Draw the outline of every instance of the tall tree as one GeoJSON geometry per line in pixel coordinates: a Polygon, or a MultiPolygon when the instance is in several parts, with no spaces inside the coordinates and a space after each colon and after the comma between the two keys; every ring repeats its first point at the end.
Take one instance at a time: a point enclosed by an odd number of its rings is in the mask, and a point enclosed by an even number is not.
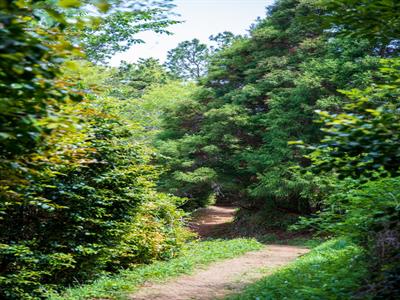
{"type": "Polygon", "coordinates": [[[245,207],[269,205],[297,212],[306,212],[312,209],[311,199],[319,190],[312,181],[298,176],[290,169],[299,163],[308,164],[302,152],[288,147],[288,141],[302,139],[309,142],[318,141],[321,136],[317,124],[313,124],[314,110],[320,108],[339,109],[343,100],[336,90],[342,88],[362,87],[371,79],[371,72],[376,67],[378,59],[370,56],[375,52],[368,42],[335,37],[330,31],[325,33],[320,19],[304,22],[304,18],[318,13],[314,6],[303,1],[291,0],[281,0],[268,9],[268,17],[256,23],[248,38],[239,39],[218,54],[217,59],[212,61],[201,92],[169,115],[165,122],[165,145],[161,148],[173,158],[169,162],[172,171],[167,176],[165,183],[180,195],[187,196],[200,205],[213,194],[220,199],[239,200],[245,207]]]}
{"type": "Polygon", "coordinates": [[[122,62],[114,74],[111,75],[107,82],[111,88],[109,92],[109,95],[123,99],[136,98],[141,97],[150,87],[157,85],[165,84],[171,77],[167,72],[167,70],[160,64],[159,60],[152,58],[140,59],[135,63],[122,62]]]}
{"type": "Polygon", "coordinates": [[[209,38],[210,41],[215,43],[217,45],[215,46],[211,46],[211,50],[212,52],[216,52],[220,51],[225,48],[231,46],[235,39],[239,38],[239,37],[234,35],[233,33],[228,31],[224,31],[215,35],[211,35],[209,38]]]}
{"type": "Polygon", "coordinates": [[[382,56],[389,56],[398,51],[400,31],[400,2],[396,0],[339,0],[335,1],[325,0],[321,0],[316,2],[318,6],[322,7],[326,14],[323,15],[323,20],[327,27],[347,36],[353,36],[357,38],[365,38],[375,45],[378,53],[382,56]]]}
{"type": "Polygon", "coordinates": [[[191,80],[197,80],[206,74],[207,67],[210,53],[207,45],[202,43],[198,39],[194,39],[190,41],[186,41],[179,43],[177,47],[173,49],[168,52],[167,60],[165,64],[171,73],[179,78],[191,80]]]}
{"type": "MultiPolygon", "coordinates": [[[[89,26],[86,25],[74,27],[72,31],[75,40],[81,44],[89,60],[96,62],[105,62],[116,53],[128,50],[133,45],[145,42],[137,37],[137,34],[144,31],[153,31],[159,33],[172,34],[168,31],[167,27],[178,22],[173,20],[171,11],[174,7],[173,0],[147,0],[143,1],[131,0],[125,2],[110,0],[108,4],[109,8],[102,18],[96,18],[96,23],[89,26]]],[[[91,8],[82,7],[76,13],[91,16],[91,8]]]]}

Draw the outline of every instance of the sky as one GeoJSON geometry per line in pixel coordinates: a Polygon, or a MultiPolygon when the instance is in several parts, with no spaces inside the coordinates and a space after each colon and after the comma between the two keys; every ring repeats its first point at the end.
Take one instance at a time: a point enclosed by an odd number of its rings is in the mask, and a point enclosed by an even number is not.
{"type": "Polygon", "coordinates": [[[145,44],[134,45],[126,52],[117,54],[110,60],[110,65],[117,67],[122,60],[129,62],[135,62],[140,58],[147,58],[152,57],[160,59],[161,63],[165,61],[168,51],[176,47],[180,42],[197,38],[204,43],[207,43],[209,36],[225,31],[230,31],[236,34],[245,34],[253,22],[259,17],[265,17],[266,7],[274,1],[272,0],[175,0],[174,3],[178,6],[173,10],[180,15],[179,19],[184,21],[184,23],[174,25],[168,28],[174,35],[162,35],[151,32],[138,33],[137,37],[145,41],[145,44]]]}

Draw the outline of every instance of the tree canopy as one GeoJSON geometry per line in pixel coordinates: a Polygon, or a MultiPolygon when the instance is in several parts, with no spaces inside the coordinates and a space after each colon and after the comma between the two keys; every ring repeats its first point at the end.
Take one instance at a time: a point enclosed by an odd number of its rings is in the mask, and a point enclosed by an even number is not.
{"type": "Polygon", "coordinates": [[[186,79],[197,80],[204,76],[206,72],[209,56],[209,50],[207,45],[202,43],[197,39],[192,39],[194,40],[181,42],[177,47],[173,49],[168,52],[167,60],[165,65],[171,73],[179,78],[186,79]]]}

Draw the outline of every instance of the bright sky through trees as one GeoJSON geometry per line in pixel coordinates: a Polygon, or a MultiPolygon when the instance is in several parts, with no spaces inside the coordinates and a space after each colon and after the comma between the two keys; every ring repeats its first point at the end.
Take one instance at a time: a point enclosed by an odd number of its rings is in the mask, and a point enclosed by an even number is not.
{"type": "Polygon", "coordinates": [[[129,51],[115,55],[111,61],[111,65],[116,66],[123,60],[130,62],[135,62],[138,58],[142,58],[154,57],[158,58],[163,62],[166,57],[167,51],[176,47],[179,42],[196,38],[200,39],[203,42],[207,42],[210,35],[225,31],[230,31],[236,34],[244,34],[252,23],[259,17],[265,16],[265,7],[271,4],[273,0],[175,0],[177,6],[175,10],[180,15],[179,19],[186,22],[170,27],[170,29],[174,34],[170,36],[156,34],[153,32],[146,32],[137,36],[142,39],[147,43],[140,45],[134,45],[129,51]]]}

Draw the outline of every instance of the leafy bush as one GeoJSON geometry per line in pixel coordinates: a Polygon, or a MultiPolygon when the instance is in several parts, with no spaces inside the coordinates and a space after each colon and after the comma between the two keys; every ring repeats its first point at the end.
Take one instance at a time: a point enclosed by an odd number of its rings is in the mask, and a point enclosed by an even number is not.
{"type": "MultiPolygon", "coordinates": [[[[77,87],[84,87],[72,76],[62,76],[60,62],[80,52],[68,43],[59,28],[47,32],[35,24],[35,16],[29,2],[17,3],[13,1],[2,6],[1,23],[7,25],[0,28],[2,35],[0,85],[4,91],[0,99],[0,142],[0,299],[40,299],[50,290],[73,282],[93,279],[101,273],[156,259],[165,259],[176,256],[181,246],[190,235],[182,227],[184,213],[175,209],[183,200],[154,192],[154,184],[159,172],[150,163],[154,151],[137,139],[144,131],[117,111],[118,104],[110,99],[102,99],[90,94],[86,96],[86,102],[79,104],[72,102],[83,98],[77,87]]],[[[64,65],[73,69],[73,63],[68,62],[64,65]]]]}
{"type": "Polygon", "coordinates": [[[396,292],[399,278],[400,228],[400,177],[377,180],[360,185],[355,181],[349,181],[341,189],[326,200],[324,210],[315,218],[303,219],[302,226],[315,228],[322,232],[337,235],[344,235],[351,238],[355,242],[365,248],[368,252],[370,267],[373,271],[370,286],[359,292],[380,297],[390,296],[396,292]]]}
{"type": "Polygon", "coordinates": [[[167,18],[172,1],[132,1],[126,6],[120,2],[106,1],[92,5],[79,1],[3,1],[0,5],[0,87],[2,91],[0,100],[0,299],[39,299],[45,297],[49,290],[74,282],[95,278],[101,272],[114,270],[136,263],[174,257],[189,235],[182,227],[184,214],[175,208],[182,201],[178,198],[156,193],[153,188],[159,172],[150,164],[153,150],[137,140],[142,132],[137,125],[120,116],[112,114],[106,109],[119,106],[109,99],[98,99],[89,89],[85,90],[85,102],[77,104],[84,96],[82,90],[88,87],[78,81],[79,76],[67,76],[77,66],[69,60],[83,55],[77,43],[91,33],[86,50],[101,45],[105,53],[96,52],[94,59],[102,59],[118,51],[121,39],[128,38],[132,44],[132,34],[143,30],[155,29],[161,31],[171,23],[167,18]],[[107,39],[107,29],[117,27],[120,31],[107,39]],[[97,17],[111,8],[106,18],[97,17]],[[96,27],[105,20],[112,23],[96,27]],[[84,10],[89,6],[90,13],[84,10]]]}
{"type": "MultiPolygon", "coordinates": [[[[49,214],[59,211],[63,207],[47,199],[46,190],[54,188],[49,183],[56,175],[55,165],[63,161],[74,169],[83,152],[84,145],[75,144],[74,150],[65,146],[68,139],[72,143],[83,140],[73,124],[74,118],[70,115],[59,113],[62,105],[81,98],[71,84],[59,78],[60,71],[59,64],[65,60],[67,55],[72,55],[77,49],[67,42],[58,27],[47,32],[37,25],[37,7],[30,2],[7,1],[1,4],[0,18],[2,24],[0,31],[2,37],[0,51],[0,85],[2,92],[0,96],[0,262],[0,297],[7,299],[33,299],[44,292],[44,287],[39,284],[40,280],[63,269],[70,268],[74,262],[72,255],[63,251],[49,251],[45,255],[41,249],[41,244],[46,237],[47,233],[41,237],[44,232],[38,229],[45,227],[49,214]],[[66,132],[73,135],[68,138],[66,132]]],[[[48,12],[54,8],[50,4],[41,10],[48,12]]],[[[55,250],[57,245],[51,247],[55,250]]]]}
{"type": "Polygon", "coordinates": [[[400,170],[400,125],[399,101],[400,93],[400,60],[397,58],[381,60],[382,65],[380,73],[381,78],[376,84],[363,90],[357,89],[341,92],[348,97],[348,102],[344,107],[343,112],[336,114],[323,111],[319,113],[323,131],[325,136],[317,146],[309,148],[314,150],[309,157],[313,163],[313,169],[319,171],[336,171],[341,179],[350,176],[355,178],[364,177],[377,177],[380,173],[399,174],[400,170]]]}
{"type": "Polygon", "coordinates": [[[119,269],[135,263],[149,262],[155,259],[164,259],[176,256],[180,247],[190,235],[181,227],[184,214],[175,208],[183,200],[154,192],[154,182],[157,178],[157,170],[149,164],[152,151],[145,145],[135,140],[137,126],[109,113],[112,99],[100,100],[74,107],[74,111],[83,120],[81,132],[68,131],[65,140],[61,139],[57,142],[72,151],[67,159],[49,160],[41,169],[37,169],[38,175],[30,179],[31,185],[25,187],[26,191],[21,203],[5,208],[0,224],[1,232],[1,273],[0,277],[1,295],[7,299],[35,299],[57,285],[95,278],[101,272],[119,269]],[[102,104],[107,101],[103,111],[102,104]]]}

